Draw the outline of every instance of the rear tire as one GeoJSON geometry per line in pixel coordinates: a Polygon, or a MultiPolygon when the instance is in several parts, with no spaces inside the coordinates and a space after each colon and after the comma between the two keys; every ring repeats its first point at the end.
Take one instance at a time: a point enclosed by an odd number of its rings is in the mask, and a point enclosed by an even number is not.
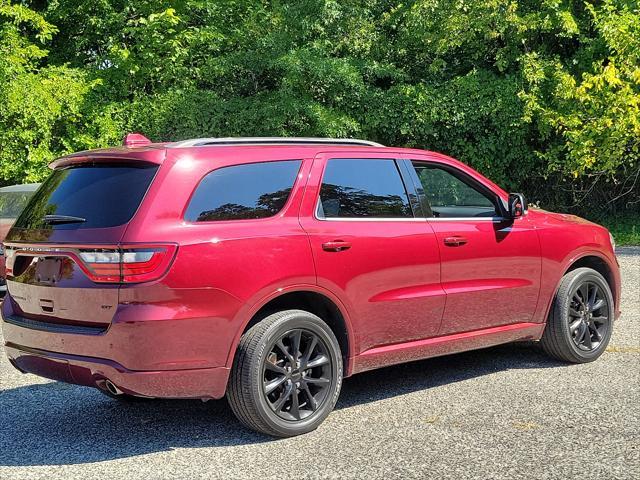
{"type": "Polygon", "coordinates": [[[579,268],[564,275],[553,302],[546,327],[541,340],[541,346],[547,354],[556,359],[572,363],[587,363],[595,360],[605,351],[611,337],[614,314],[614,302],[610,287],[602,275],[596,271],[589,268],[579,268]]]}
{"type": "Polygon", "coordinates": [[[342,354],[335,336],[329,327],[318,317],[308,312],[299,310],[287,310],[270,315],[255,325],[242,336],[234,360],[227,391],[227,397],[232,410],[241,423],[255,431],[278,437],[289,437],[306,433],[316,429],[332,411],[339,396],[343,375],[342,354]]]}

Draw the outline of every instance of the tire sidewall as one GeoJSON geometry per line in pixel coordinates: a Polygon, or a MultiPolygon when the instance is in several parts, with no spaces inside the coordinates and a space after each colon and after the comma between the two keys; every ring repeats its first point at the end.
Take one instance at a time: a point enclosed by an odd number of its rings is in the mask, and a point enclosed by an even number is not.
{"type": "Polygon", "coordinates": [[[300,311],[291,313],[277,322],[265,332],[256,351],[256,355],[250,360],[250,382],[255,405],[258,414],[264,422],[284,436],[290,436],[297,435],[311,431],[318,427],[333,409],[337,401],[340,391],[343,377],[342,356],[338,343],[333,333],[321,319],[312,314],[300,311]],[[328,353],[331,358],[332,379],[328,396],[318,410],[305,419],[295,422],[282,419],[270,407],[262,391],[263,364],[274,343],[288,331],[293,329],[301,329],[308,330],[319,336],[325,344],[328,353]]]}

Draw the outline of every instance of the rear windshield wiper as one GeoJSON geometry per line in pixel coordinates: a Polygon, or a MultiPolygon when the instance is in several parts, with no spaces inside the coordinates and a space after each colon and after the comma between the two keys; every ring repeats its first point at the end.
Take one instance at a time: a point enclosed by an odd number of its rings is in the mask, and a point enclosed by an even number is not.
{"type": "Polygon", "coordinates": [[[78,223],[82,223],[86,222],[86,219],[81,217],[66,215],[45,215],[42,220],[48,224],[63,224],[78,223]]]}

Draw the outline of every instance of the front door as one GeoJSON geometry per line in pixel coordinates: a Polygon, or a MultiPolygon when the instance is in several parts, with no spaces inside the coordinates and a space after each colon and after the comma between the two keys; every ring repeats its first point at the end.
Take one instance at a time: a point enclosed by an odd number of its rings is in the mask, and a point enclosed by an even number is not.
{"type": "Polygon", "coordinates": [[[431,161],[414,160],[409,165],[413,166],[427,202],[431,210],[428,215],[429,231],[434,230],[441,256],[441,282],[447,298],[442,324],[439,335],[443,335],[531,321],[536,308],[540,286],[541,266],[540,248],[537,234],[526,216],[513,220],[504,219],[504,211],[497,193],[477,179],[472,177],[454,166],[431,161]]]}
{"type": "Polygon", "coordinates": [[[401,173],[401,166],[397,161],[382,154],[357,155],[350,151],[348,155],[339,153],[319,155],[314,161],[301,212],[301,222],[310,239],[319,285],[333,292],[344,302],[350,316],[356,337],[356,354],[377,346],[403,342],[435,336],[439,328],[444,307],[444,293],[440,284],[440,256],[435,234],[424,218],[415,218],[414,194],[408,195],[401,173]]]}

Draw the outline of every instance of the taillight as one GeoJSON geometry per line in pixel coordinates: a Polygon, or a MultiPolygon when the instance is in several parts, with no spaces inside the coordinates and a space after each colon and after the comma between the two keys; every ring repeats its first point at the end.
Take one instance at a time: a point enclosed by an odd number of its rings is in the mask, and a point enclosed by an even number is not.
{"type": "Polygon", "coordinates": [[[126,283],[151,281],[156,279],[163,275],[172,261],[177,247],[173,246],[161,246],[146,248],[127,248],[122,250],[122,281],[126,283]]]}
{"type": "Polygon", "coordinates": [[[13,272],[12,271],[14,260],[14,250],[10,248],[6,248],[3,243],[3,252],[5,268],[5,275],[9,275],[13,272]]]}
{"type": "Polygon", "coordinates": [[[121,278],[121,273],[120,260],[121,254],[118,250],[104,249],[93,249],[89,250],[80,250],[79,256],[85,267],[85,271],[92,280],[96,282],[120,282],[121,278]]]}
{"type": "Polygon", "coordinates": [[[177,247],[176,245],[169,244],[165,245],[126,246],[116,249],[80,249],[79,257],[83,264],[85,271],[94,282],[111,283],[117,282],[130,283],[146,282],[156,280],[166,273],[174,257],[177,247]]]}

